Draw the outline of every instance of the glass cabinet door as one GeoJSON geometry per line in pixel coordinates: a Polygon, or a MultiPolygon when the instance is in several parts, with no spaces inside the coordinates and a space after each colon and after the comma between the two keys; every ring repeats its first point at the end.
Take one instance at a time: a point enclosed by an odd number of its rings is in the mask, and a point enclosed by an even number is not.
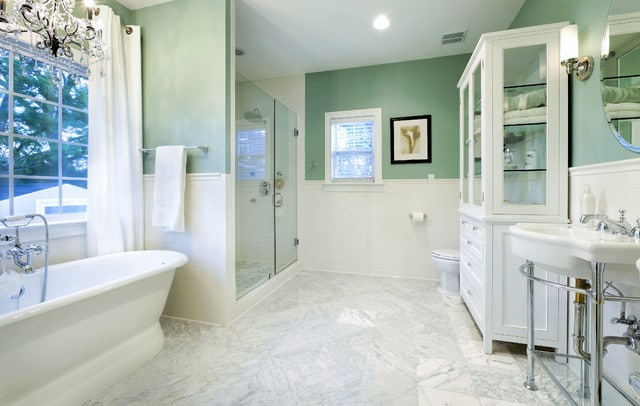
{"type": "Polygon", "coordinates": [[[462,119],[461,126],[462,130],[461,135],[462,152],[461,163],[461,200],[464,205],[470,204],[470,182],[469,178],[470,172],[470,150],[472,146],[471,141],[469,136],[470,132],[470,123],[469,119],[470,115],[470,92],[469,85],[468,82],[462,91],[461,99],[462,119]]]}
{"type": "Polygon", "coordinates": [[[473,73],[473,105],[472,103],[473,112],[472,135],[471,139],[472,143],[472,159],[473,181],[472,188],[473,204],[476,206],[482,206],[483,201],[482,186],[482,133],[482,74],[481,63],[478,63],[473,73]]]}
{"type": "MultiPolygon", "coordinates": [[[[548,180],[547,159],[548,137],[547,114],[548,87],[547,78],[547,43],[503,49],[502,118],[502,161],[502,187],[501,206],[508,209],[509,206],[530,206],[534,205],[547,206],[549,198],[547,188],[548,180]]],[[[518,212],[516,207],[512,212],[518,212]]]]}
{"type": "Polygon", "coordinates": [[[505,41],[493,51],[496,64],[497,88],[501,89],[493,101],[494,121],[494,158],[497,170],[493,197],[496,214],[556,214],[559,206],[557,193],[560,159],[560,82],[561,69],[555,66],[557,49],[552,35],[545,37],[538,37],[534,40],[505,41]]]}
{"type": "Polygon", "coordinates": [[[461,180],[461,201],[463,205],[481,207],[484,200],[482,190],[483,185],[482,146],[482,138],[483,134],[482,121],[482,63],[479,59],[472,69],[471,74],[461,89],[461,144],[462,148],[461,157],[461,180]]]}

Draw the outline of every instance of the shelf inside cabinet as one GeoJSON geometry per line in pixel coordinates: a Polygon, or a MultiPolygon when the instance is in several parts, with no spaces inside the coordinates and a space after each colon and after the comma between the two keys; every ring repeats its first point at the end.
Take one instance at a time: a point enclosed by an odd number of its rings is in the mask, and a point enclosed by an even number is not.
{"type": "Polygon", "coordinates": [[[535,138],[546,137],[546,123],[531,123],[525,124],[504,125],[504,145],[529,141],[535,138]]]}
{"type": "Polygon", "coordinates": [[[546,168],[535,168],[529,169],[521,168],[523,169],[516,168],[514,169],[504,169],[504,172],[516,173],[521,172],[543,172],[547,170],[546,168]]]}
{"type": "Polygon", "coordinates": [[[507,86],[503,88],[503,101],[504,125],[544,124],[547,120],[547,87],[545,83],[535,83],[533,84],[526,84],[507,86]]]}
{"type": "Polygon", "coordinates": [[[544,82],[538,82],[540,83],[522,84],[508,85],[504,86],[505,91],[506,90],[520,89],[535,88],[546,88],[546,83],[544,82]]]}

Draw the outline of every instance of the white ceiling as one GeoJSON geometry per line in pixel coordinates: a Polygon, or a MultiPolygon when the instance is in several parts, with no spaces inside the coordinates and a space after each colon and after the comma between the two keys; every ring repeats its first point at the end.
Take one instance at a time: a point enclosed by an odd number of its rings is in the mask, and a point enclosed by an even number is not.
{"type": "MultiPolygon", "coordinates": [[[[447,56],[471,52],[482,33],[502,30],[508,27],[526,0],[236,0],[236,46],[246,50],[246,54],[236,60],[238,72],[248,79],[255,80],[321,71],[447,56]],[[442,34],[467,30],[466,40],[460,44],[441,46],[442,34]],[[387,14],[392,24],[386,31],[380,32],[372,28],[372,20],[380,13],[387,14]]],[[[130,9],[136,9],[166,2],[172,0],[117,0],[130,9]]]]}
{"type": "Polygon", "coordinates": [[[246,55],[237,58],[237,71],[250,80],[279,77],[305,73],[445,56],[472,52],[477,41],[482,33],[502,30],[508,27],[526,0],[269,0],[236,0],[236,45],[246,51],[246,55]],[[466,30],[468,34],[464,43],[441,46],[441,35],[466,30]],[[372,20],[380,13],[385,13],[391,21],[391,25],[386,31],[380,32],[372,28],[372,20]]]}
{"type": "Polygon", "coordinates": [[[120,3],[129,9],[134,10],[155,5],[168,2],[174,0],[116,0],[120,3]]]}

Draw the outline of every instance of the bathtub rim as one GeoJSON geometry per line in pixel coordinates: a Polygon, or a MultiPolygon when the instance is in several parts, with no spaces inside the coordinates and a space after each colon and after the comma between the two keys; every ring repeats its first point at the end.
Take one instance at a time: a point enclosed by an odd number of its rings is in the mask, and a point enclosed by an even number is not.
{"type": "MultiPolygon", "coordinates": [[[[138,250],[136,251],[131,251],[108,254],[66,262],[49,266],[49,272],[55,272],[62,268],[68,267],[77,264],[96,262],[110,258],[120,256],[124,256],[141,255],[146,254],[155,257],[163,254],[167,255],[167,259],[158,266],[113,280],[92,286],[92,287],[68,294],[31,306],[8,313],[0,315],[0,328],[11,324],[37,315],[99,294],[149,277],[153,275],[175,269],[187,263],[189,258],[181,252],[169,250],[138,250]]],[[[43,268],[39,268],[35,272],[43,272],[43,268]]]]}

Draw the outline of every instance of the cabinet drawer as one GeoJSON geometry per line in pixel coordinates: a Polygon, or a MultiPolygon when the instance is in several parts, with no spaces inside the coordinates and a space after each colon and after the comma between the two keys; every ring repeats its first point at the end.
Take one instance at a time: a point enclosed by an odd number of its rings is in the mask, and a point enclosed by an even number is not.
{"type": "Polygon", "coordinates": [[[484,227],[482,223],[476,221],[466,217],[460,217],[460,235],[465,237],[469,239],[473,239],[479,241],[484,241],[484,227]]]}
{"type": "Polygon", "coordinates": [[[481,223],[465,217],[460,217],[460,250],[461,252],[465,251],[471,256],[477,259],[480,263],[484,263],[484,237],[485,239],[484,227],[481,223]]]}
{"type": "Polygon", "coordinates": [[[478,326],[484,334],[484,306],[485,300],[484,295],[484,291],[475,276],[465,272],[461,272],[460,279],[460,292],[470,312],[474,318],[478,326]]]}
{"type": "Polygon", "coordinates": [[[468,260],[474,260],[480,264],[484,264],[484,244],[474,239],[469,238],[465,236],[461,235],[460,238],[460,255],[466,255],[468,258],[468,260]]]}
{"type": "Polygon", "coordinates": [[[474,255],[467,249],[460,250],[460,267],[461,273],[468,273],[473,275],[477,279],[479,284],[482,286],[484,284],[480,281],[484,281],[484,264],[474,255]]]}

